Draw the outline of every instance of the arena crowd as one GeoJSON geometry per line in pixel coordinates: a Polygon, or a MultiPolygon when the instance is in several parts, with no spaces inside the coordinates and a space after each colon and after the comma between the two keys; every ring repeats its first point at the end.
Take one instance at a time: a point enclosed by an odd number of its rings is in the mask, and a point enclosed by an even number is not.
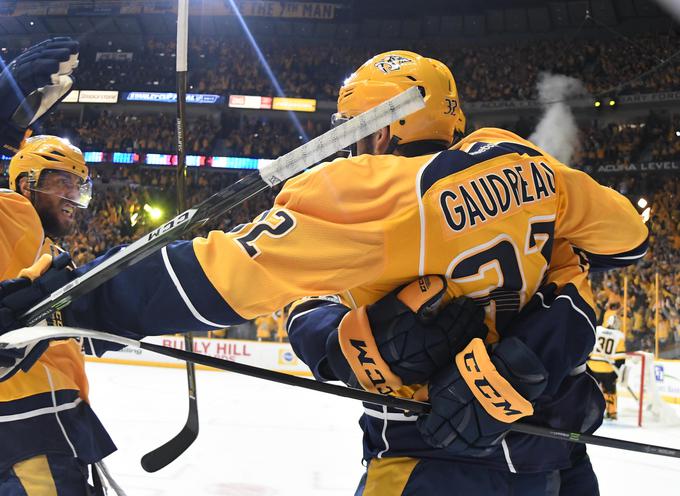
{"type": "MultiPolygon", "coordinates": [[[[443,45],[425,41],[409,43],[410,49],[441,60],[454,72],[463,101],[523,100],[535,98],[537,76],[544,71],[577,77],[586,81],[586,88],[592,95],[614,89],[619,93],[650,93],[676,90],[680,85],[680,56],[668,61],[660,71],[638,78],[623,88],[618,88],[633,75],[641,75],[675,54],[680,44],[680,35],[671,31],[666,35],[645,35],[632,38],[632,42],[622,42],[620,38],[596,41],[580,38],[523,42],[519,41],[484,46],[453,42],[443,45]]],[[[377,53],[394,48],[379,41],[344,44],[342,50],[337,50],[337,42],[326,41],[281,43],[276,40],[260,40],[260,47],[287,96],[335,100],[340,83],[349,75],[348,70],[357,66],[377,53]]],[[[204,38],[191,42],[189,47],[190,83],[193,92],[219,94],[276,95],[276,89],[261,65],[253,62],[258,57],[249,43],[244,39],[204,38]]],[[[174,61],[175,45],[173,40],[149,39],[143,47],[133,52],[131,61],[96,60],[97,48],[83,54],[83,70],[78,73],[78,88],[90,89],[174,91],[174,61]],[[144,71],[135,70],[142,64],[144,71]]],[[[106,50],[117,51],[113,42],[106,50]]]]}
{"type": "MultiPolygon", "coordinates": [[[[625,44],[618,39],[596,41],[579,39],[525,43],[520,41],[487,46],[437,45],[422,41],[410,48],[445,61],[456,76],[462,102],[534,99],[537,76],[544,71],[580,77],[591,95],[604,94],[614,88],[616,94],[676,91],[680,84],[680,57],[674,56],[680,43],[679,34],[670,32],[664,35],[640,36],[625,44]]],[[[651,251],[639,266],[592,278],[601,320],[607,310],[615,310],[628,331],[628,349],[654,349],[656,328],[661,351],[680,357],[680,217],[680,181],[677,177],[627,174],[597,177],[629,197],[633,203],[644,197],[651,207],[651,251]],[[657,273],[659,310],[656,323],[657,273]],[[628,296],[624,303],[624,285],[628,296]]],[[[112,246],[130,242],[174,213],[175,180],[173,168],[97,164],[92,167],[96,193],[90,208],[79,212],[78,230],[62,241],[79,265],[85,263],[112,246]]],[[[187,121],[188,153],[193,155],[274,158],[298,146],[306,137],[313,138],[328,129],[328,122],[302,118],[300,130],[285,119],[267,117],[266,113],[243,115],[223,111],[209,115],[191,116],[187,121]]],[[[175,147],[174,114],[160,112],[132,114],[92,107],[78,114],[64,106],[44,122],[36,132],[65,136],[84,151],[173,154],[175,147]]],[[[604,125],[597,121],[579,122],[578,148],[570,165],[597,174],[597,165],[673,161],[680,157],[680,115],[657,110],[644,116],[604,125]]],[[[378,42],[344,47],[340,50],[330,42],[282,44],[264,40],[260,46],[288,96],[334,100],[340,83],[347,75],[347,68],[354,67],[382,48],[378,42]]],[[[276,95],[272,83],[259,64],[251,63],[255,54],[247,41],[221,38],[205,38],[189,43],[191,93],[276,95]]],[[[105,48],[84,48],[75,86],[82,89],[97,89],[174,91],[174,41],[150,39],[127,60],[96,59],[98,51],[120,52],[113,42],[105,48]]],[[[187,202],[193,205],[241,177],[244,172],[189,168],[187,202]]],[[[272,204],[275,190],[258,195],[206,228],[227,230],[249,220],[272,204]]],[[[250,329],[261,338],[283,338],[280,316],[268,316],[250,329]]],[[[537,122],[523,118],[508,127],[527,138],[537,122]]],[[[469,131],[477,126],[473,118],[469,120],[469,131]]],[[[3,58],[11,59],[12,53],[3,52],[3,58]]]]}

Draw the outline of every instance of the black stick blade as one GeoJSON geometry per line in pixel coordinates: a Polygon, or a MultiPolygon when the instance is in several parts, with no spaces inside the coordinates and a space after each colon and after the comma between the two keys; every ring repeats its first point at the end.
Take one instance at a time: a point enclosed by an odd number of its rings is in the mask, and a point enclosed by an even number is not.
{"type": "Polygon", "coordinates": [[[186,424],[176,436],[161,446],[144,455],[141,460],[141,465],[145,471],[152,473],[158,471],[171,463],[187,450],[196,439],[199,431],[197,404],[195,398],[191,398],[189,405],[189,413],[186,424]]]}

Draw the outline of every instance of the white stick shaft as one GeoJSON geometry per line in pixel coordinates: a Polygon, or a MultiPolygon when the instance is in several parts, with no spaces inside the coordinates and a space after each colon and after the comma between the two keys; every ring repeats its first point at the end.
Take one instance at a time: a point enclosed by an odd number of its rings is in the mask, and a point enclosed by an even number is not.
{"type": "Polygon", "coordinates": [[[273,186],[343,149],[386,126],[424,107],[424,101],[417,88],[413,87],[406,91],[314,139],[268,164],[260,169],[260,175],[267,184],[273,186]]]}
{"type": "Polygon", "coordinates": [[[98,331],[68,327],[46,326],[39,325],[14,330],[0,335],[0,349],[9,348],[20,348],[48,339],[79,338],[88,338],[121,344],[126,346],[139,347],[141,343],[136,340],[98,331]]]}
{"type": "Polygon", "coordinates": [[[178,0],[177,31],[176,56],[176,72],[187,72],[187,58],[188,36],[188,0],[178,0]]]}
{"type": "MultiPolygon", "coordinates": [[[[260,170],[260,177],[268,186],[273,186],[281,182],[386,126],[423,108],[425,103],[417,88],[413,87],[408,90],[344,123],[275,160],[260,170]]],[[[61,309],[69,303],[75,287],[92,280],[100,274],[110,273],[110,267],[129,260],[138,253],[144,253],[147,244],[162,235],[166,236],[189,225],[199,210],[190,208],[118,252],[61,288],[53,292],[49,297],[33,306],[23,317],[34,315],[48,303],[53,308],[58,301],[61,309]],[[67,291],[71,291],[68,297],[64,296],[67,291]]]]}
{"type": "Polygon", "coordinates": [[[191,208],[172,219],[150,233],[132,243],[90,270],[52,293],[49,297],[33,306],[27,313],[32,313],[47,300],[53,302],[61,298],[64,293],[74,287],[86,281],[91,279],[101,273],[107,271],[109,267],[128,257],[132,253],[134,253],[141,249],[152,239],[160,234],[184,224],[188,223],[196,213],[196,209],[191,208]]]}

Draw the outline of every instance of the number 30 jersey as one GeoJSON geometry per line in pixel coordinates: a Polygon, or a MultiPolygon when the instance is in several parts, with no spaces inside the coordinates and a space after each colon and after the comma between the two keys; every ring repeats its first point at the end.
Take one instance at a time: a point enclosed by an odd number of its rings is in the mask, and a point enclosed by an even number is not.
{"type": "Polygon", "coordinates": [[[622,331],[598,326],[596,331],[595,346],[589,358],[588,365],[593,372],[602,373],[613,373],[615,364],[618,368],[626,359],[625,350],[625,336],[622,331]]]}
{"type": "Polygon", "coordinates": [[[324,164],[288,181],[270,210],[230,233],[214,231],[208,237],[175,243],[128,269],[73,305],[66,318],[75,324],[140,335],[174,331],[217,328],[272,312],[301,297],[340,293],[351,307],[371,303],[398,286],[425,274],[444,274],[450,279],[449,294],[468,294],[486,307],[491,342],[544,283],[574,283],[586,306],[593,307],[586,271],[627,265],[645,255],[648,231],[630,201],[611,189],[602,186],[585,174],[567,167],[531,143],[505,130],[487,128],[474,132],[452,148],[433,155],[413,157],[363,155],[324,164]],[[97,316],[89,308],[99,308],[97,316]]]}

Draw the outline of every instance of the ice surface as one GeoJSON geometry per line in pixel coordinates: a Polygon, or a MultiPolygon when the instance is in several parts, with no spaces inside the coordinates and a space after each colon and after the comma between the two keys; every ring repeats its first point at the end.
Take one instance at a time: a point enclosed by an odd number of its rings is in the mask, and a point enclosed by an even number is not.
{"type": "MultiPolygon", "coordinates": [[[[145,473],[138,463],[141,456],[175,435],[186,421],[186,374],[183,370],[97,363],[87,363],[87,369],[91,384],[91,403],[120,449],[106,459],[109,469],[129,496],[192,495],[251,496],[323,496],[352,495],[364,470],[361,464],[361,434],[357,422],[362,410],[360,404],[352,400],[222,372],[198,371],[198,397],[201,431],[196,442],[173,464],[154,474],[145,473]]],[[[590,446],[589,451],[599,478],[602,496],[680,494],[680,459],[676,459],[590,446]]],[[[680,428],[634,427],[634,417],[625,417],[620,423],[608,423],[598,431],[600,435],[680,448],[680,428]]]]}

